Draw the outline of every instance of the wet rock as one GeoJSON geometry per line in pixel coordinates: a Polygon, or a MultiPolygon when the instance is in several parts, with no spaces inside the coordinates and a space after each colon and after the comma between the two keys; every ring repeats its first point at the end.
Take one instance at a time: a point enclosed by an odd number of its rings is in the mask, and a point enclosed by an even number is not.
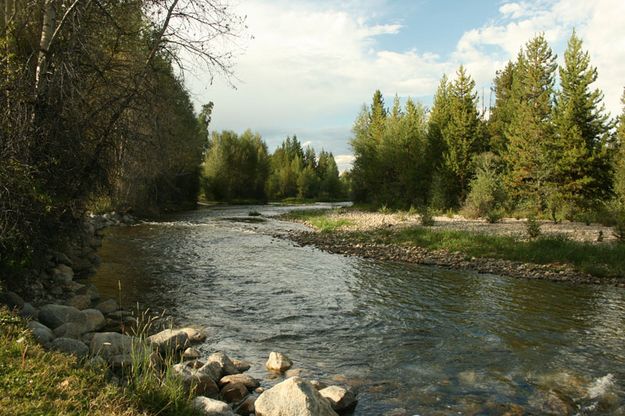
{"type": "Polygon", "coordinates": [[[83,318],[83,316],[79,310],[70,306],[54,304],[49,304],[44,306],[40,309],[39,316],[40,322],[52,329],[56,328],[67,322],[80,322],[83,318]]]}
{"type": "Polygon", "coordinates": [[[205,363],[202,367],[197,370],[211,377],[215,382],[219,381],[222,377],[223,371],[223,367],[219,362],[215,361],[210,361],[205,363]]]}
{"type": "Polygon", "coordinates": [[[86,309],[81,311],[81,313],[83,316],[83,320],[87,328],[87,332],[96,331],[101,329],[106,325],[106,321],[103,315],[99,310],[95,309],[86,309]]]}
{"type": "Polygon", "coordinates": [[[258,387],[254,390],[255,392],[255,393],[259,394],[259,395],[263,393],[265,390],[266,389],[262,387],[258,387]]]}
{"type": "Polygon", "coordinates": [[[255,413],[255,403],[257,399],[256,397],[249,395],[251,396],[247,396],[245,400],[240,404],[239,404],[235,410],[235,413],[242,416],[248,416],[255,413]]]}
{"type": "Polygon", "coordinates": [[[73,355],[79,358],[84,358],[88,356],[89,352],[89,348],[82,342],[78,340],[64,337],[54,339],[50,344],[50,347],[53,349],[64,353],[73,355]]]}
{"type": "Polygon", "coordinates": [[[207,337],[205,333],[200,330],[190,327],[184,327],[186,328],[181,328],[180,331],[182,331],[186,333],[189,341],[191,343],[201,343],[206,341],[207,337]]]}
{"type": "Polygon", "coordinates": [[[240,373],[243,373],[247,371],[251,368],[251,363],[247,361],[235,359],[231,360],[237,369],[240,373]]]}
{"type": "Polygon", "coordinates": [[[279,372],[283,372],[289,369],[292,365],[292,361],[285,355],[279,352],[271,352],[268,360],[266,363],[266,368],[271,371],[279,372]]]}
{"type": "Polygon", "coordinates": [[[214,380],[209,375],[198,370],[195,370],[183,364],[177,364],[172,367],[172,372],[182,379],[186,391],[195,394],[212,398],[218,398],[220,392],[218,387],[214,380]]]}
{"type": "Polygon", "coordinates": [[[70,259],[66,254],[59,252],[57,252],[53,254],[54,261],[57,263],[65,265],[70,267],[73,266],[73,262],[70,259]]]}
{"type": "Polygon", "coordinates": [[[284,373],[285,377],[289,378],[292,377],[302,377],[304,370],[300,368],[293,368],[286,370],[284,373]]]}
{"type": "Polygon", "coordinates": [[[75,295],[67,301],[67,305],[75,308],[81,310],[89,308],[91,304],[91,300],[89,296],[85,295],[75,295]]]}
{"type": "Polygon", "coordinates": [[[32,304],[28,303],[24,303],[23,307],[22,308],[19,313],[20,316],[27,319],[37,320],[39,311],[32,304]]]}
{"type": "Polygon", "coordinates": [[[318,391],[309,383],[296,376],[278,384],[272,388],[262,393],[255,402],[256,416],[283,416],[287,415],[308,416],[336,416],[337,414],[331,407],[330,403],[320,395],[318,391]]]}
{"type": "Polygon", "coordinates": [[[319,391],[320,394],[329,401],[335,411],[339,412],[343,411],[348,410],[356,406],[357,402],[356,398],[352,392],[342,387],[336,386],[329,386],[319,391]]]}
{"type": "Polygon", "coordinates": [[[197,349],[190,347],[184,351],[184,352],[182,356],[184,360],[195,360],[200,358],[201,357],[201,353],[197,349]]]}
{"type": "Polygon", "coordinates": [[[543,415],[570,415],[572,412],[572,406],[566,402],[553,391],[549,391],[545,393],[540,393],[530,398],[529,401],[530,405],[538,409],[543,415]]]}
{"type": "Polygon", "coordinates": [[[397,409],[392,409],[384,413],[383,416],[407,416],[408,414],[407,410],[403,408],[395,408],[397,409]]]}
{"type": "Polygon", "coordinates": [[[226,402],[233,403],[237,403],[241,402],[244,398],[248,396],[248,388],[244,384],[235,382],[236,383],[227,383],[221,390],[221,396],[226,402]]]}
{"type": "Polygon", "coordinates": [[[260,386],[260,384],[258,380],[248,375],[244,374],[236,374],[230,375],[224,377],[219,380],[219,385],[224,386],[231,383],[239,383],[244,385],[247,389],[251,391],[260,386]]]}
{"type": "Polygon", "coordinates": [[[110,299],[99,303],[95,308],[99,310],[105,315],[116,311],[120,308],[119,307],[117,303],[114,299],[110,299]]]}
{"type": "Polygon", "coordinates": [[[100,299],[100,295],[98,290],[97,289],[94,285],[91,284],[87,286],[85,294],[89,296],[92,301],[96,301],[100,299]]]}
{"type": "Polygon", "coordinates": [[[183,350],[188,346],[189,342],[187,332],[180,330],[166,329],[147,338],[147,342],[163,353],[170,353],[183,350]]]}
{"type": "Polygon", "coordinates": [[[23,308],[25,302],[17,293],[10,291],[0,293],[0,304],[4,304],[10,309],[18,308],[23,308]]]}
{"type": "Polygon", "coordinates": [[[52,330],[46,326],[36,321],[28,321],[28,326],[31,330],[36,341],[43,345],[47,345],[49,343],[54,340],[55,336],[52,330]]]}
{"type": "Polygon", "coordinates": [[[210,355],[207,359],[207,364],[213,362],[218,363],[221,367],[221,374],[220,378],[229,375],[238,374],[239,372],[237,368],[234,364],[226,354],[222,352],[217,352],[210,355]]]}
{"type": "Polygon", "coordinates": [[[313,385],[318,391],[328,387],[326,384],[317,380],[310,380],[311,385],[313,385]]]}
{"type": "Polygon", "coordinates": [[[206,397],[198,396],[192,402],[192,406],[206,416],[235,416],[235,414],[232,410],[226,403],[206,397]]]}

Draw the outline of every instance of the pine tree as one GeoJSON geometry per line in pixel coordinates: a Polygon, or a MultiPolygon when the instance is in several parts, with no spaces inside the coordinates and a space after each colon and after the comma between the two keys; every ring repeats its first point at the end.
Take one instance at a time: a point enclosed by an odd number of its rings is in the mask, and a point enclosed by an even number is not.
{"type": "Polygon", "coordinates": [[[490,147],[493,152],[498,155],[502,155],[505,153],[507,146],[506,130],[512,119],[514,112],[514,103],[512,97],[512,92],[515,74],[515,65],[510,61],[503,70],[497,72],[494,82],[493,91],[495,94],[495,105],[491,108],[488,123],[488,130],[490,137],[490,147]]]}
{"type": "Polygon", "coordinates": [[[582,42],[573,31],[564,56],[566,64],[559,70],[561,90],[557,93],[554,114],[555,133],[553,142],[549,149],[549,160],[551,171],[549,181],[549,198],[553,201],[551,209],[553,214],[562,205],[577,206],[590,204],[594,201],[606,198],[610,190],[609,161],[606,144],[609,134],[610,124],[602,102],[603,96],[600,90],[590,88],[597,78],[597,69],[591,66],[589,54],[582,50],[582,42]]]}
{"type": "Polygon", "coordinates": [[[623,94],[621,101],[623,105],[623,111],[618,120],[618,124],[616,134],[616,139],[618,147],[618,151],[615,158],[614,175],[614,191],[617,201],[624,210],[625,208],[625,88],[623,94]]]}
{"type": "Polygon", "coordinates": [[[513,80],[512,97],[514,109],[512,119],[506,133],[508,147],[505,153],[505,160],[507,167],[507,187],[510,195],[514,197],[516,202],[540,210],[546,208],[546,194],[545,185],[550,169],[547,152],[553,140],[552,117],[552,105],[554,90],[554,77],[557,66],[555,62],[556,58],[542,34],[528,42],[519,54],[516,64],[516,75],[513,80]]]}

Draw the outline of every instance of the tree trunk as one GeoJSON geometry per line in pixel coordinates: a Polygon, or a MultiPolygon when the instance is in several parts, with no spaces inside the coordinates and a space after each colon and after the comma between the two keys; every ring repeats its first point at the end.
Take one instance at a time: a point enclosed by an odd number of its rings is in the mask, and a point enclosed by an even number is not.
{"type": "Polygon", "coordinates": [[[35,79],[35,93],[37,94],[41,88],[43,82],[42,80],[47,71],[48,63],[48,55],[49,49],[55,29],[56,23],[56,0],[45,0],[44,8],[43,21],[40,39],[38,60],[37,63],[35,79]]]}

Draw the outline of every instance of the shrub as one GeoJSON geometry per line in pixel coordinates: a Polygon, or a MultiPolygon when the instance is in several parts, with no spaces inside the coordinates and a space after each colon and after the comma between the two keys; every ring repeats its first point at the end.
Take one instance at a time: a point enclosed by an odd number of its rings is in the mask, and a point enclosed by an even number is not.
{"type": "Polygon", "coordinates": [[[538,238],[541,234],[541,232],[540,223],[537,221],[535,216],[531,215],[527,217],[526,225],[526,229],[528,236],[530,239],[534,239],[538,238]]]}
{"type": "Polygon", "coordinates": [[[428,207],[423,207],[419,210],[420,220],[420,224],[423,226],[432,226],[436,223],[435,222],[432,212],[428,207]]]}
{"type": "Polygon", "coordinates": [[[463,209],[463,214],[469,218],[486,218],[488,222],[494,223],[499,221],[503,216],[503,205],[506,200],[506,195],[501,176],[497,168],[497,158],[493,155],[487,153],[476,157],[477,172],[475,177],[470,183],[470,191],[463,209]]]}

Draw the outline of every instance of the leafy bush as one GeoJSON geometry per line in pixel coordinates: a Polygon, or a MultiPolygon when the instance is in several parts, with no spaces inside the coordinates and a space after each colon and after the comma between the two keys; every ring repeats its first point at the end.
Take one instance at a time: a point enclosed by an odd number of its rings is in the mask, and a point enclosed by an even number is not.
{"type": "Polygon", "coordinates": [[[499,221],[503,216],[503,205],[506,200],[506,195],[501,176],[497,168],[497,157],[489,153],[480,155],[476,160],[477,172],[475,177],[470,183],[470,192],[465,203],[463,210],[463,214],[469,218],[486,218],[488,222],[494,223],[499,221]]]}
{"type": "Polygon", "coordinates": [[[541,232],[540,223],[537,221],[535,216],[531,215],[527,217],[526,226],[526,231],[528,235],[529,239],[534,239],[538,238],[541,234],[541,232]]]}

